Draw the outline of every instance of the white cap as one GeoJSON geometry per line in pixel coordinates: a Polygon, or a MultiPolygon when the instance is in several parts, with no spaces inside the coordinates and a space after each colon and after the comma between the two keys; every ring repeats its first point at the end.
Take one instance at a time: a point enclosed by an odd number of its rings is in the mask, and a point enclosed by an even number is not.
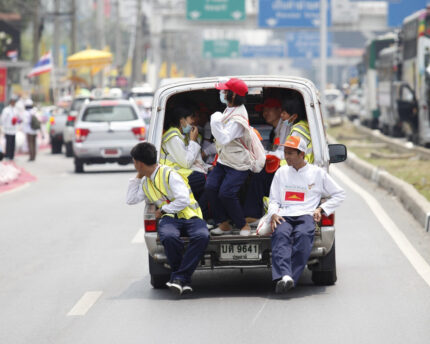
{"type": "Polygon", "coordinates": [[[26,107],[33,106],[33,101],[29,98],[25,100],[24,104],[26,107]]]}

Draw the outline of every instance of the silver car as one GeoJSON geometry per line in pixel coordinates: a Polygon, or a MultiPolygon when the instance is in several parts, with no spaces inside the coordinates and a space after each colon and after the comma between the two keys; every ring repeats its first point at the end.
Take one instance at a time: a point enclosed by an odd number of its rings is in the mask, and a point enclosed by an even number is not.
{"type": "Polygon", "coordinates": [[[122,166],[132,162],[130,152],[136,143],[145,139],[146,133],[146,127],[144,122],[138,115],[138,110],[135,104],[127,100],[102,100],[91,102],[85,105],[78,117],[75,124],[75,137],[73,145],[75,172],[80,173],[84,172],[84,164],[118,163],[122,166]]]}

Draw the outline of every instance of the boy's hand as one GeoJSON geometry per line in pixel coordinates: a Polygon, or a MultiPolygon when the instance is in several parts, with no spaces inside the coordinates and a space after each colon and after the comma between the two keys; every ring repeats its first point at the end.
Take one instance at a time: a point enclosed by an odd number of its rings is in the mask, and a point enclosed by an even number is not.
{"type": "Polygon", "coordinates": [[[320,222],[322,215],[321,217],[322,208],[319,207],[315,209],[313,216],[314,221],[316,222],[320,222]]]}
{"type": "Polygon", "coordinates": [[[273,214],[271,218],[271,228],[272,232],[274,231],[278,224],[282,224],[280,223],[285,222],[285,219],[282,217],[276,214],[273,214]]]}

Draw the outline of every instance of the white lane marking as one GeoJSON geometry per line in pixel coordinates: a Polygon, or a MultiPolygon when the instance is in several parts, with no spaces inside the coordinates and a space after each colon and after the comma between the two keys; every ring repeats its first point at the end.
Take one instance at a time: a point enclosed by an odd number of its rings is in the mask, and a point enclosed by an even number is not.
{"type": "Polygon", "coordinates": [[[1,196],[8,194],[9,194],[20,191],[24,189],[29,187],[31,184],[31,182],[27,182],[22,185],[18,186],[17,187],[10,190],[5,191],[0,193],[0,197],[1,196]]]}
{"type": "Polygon", "coordinates": [[[144,233],[145,234],[144,228],[140,228],[136,235],[134,237],[131,242],[133,244],[140,244],[145,243],[144,233]]]}
{"type": "Polygon", "coordinates": [[[102,294],[102,291],[88,291],[90,292],[85,292],[84,294],[71,310],[69,312],[66,316],[82,316],[86,314],[91,307],[95,304],[98,299],[102,294]]]}
{"type": "Polygon", "coordinates": [[[376,199],[370,194],[355,183],[335,166],[331,166],[331,171],[333,171],[335,176],[348,186],[355,192],[361,196],[365,201],[383,227],[391,237],[396,244],[415,269],[419,275],[423,278],[426,283],[430,286],[430,266],[426,261],[413,246],[388,215],[376,199]]]}
{"type": "Polygon", "coordinates": [[[268,302],[268,299],[266,299],[266,300],[260,308],[261,309],[257,312],[252,321],[251,324],[254,325],[260,316],[262,312],[266,306],[268,302]]]}

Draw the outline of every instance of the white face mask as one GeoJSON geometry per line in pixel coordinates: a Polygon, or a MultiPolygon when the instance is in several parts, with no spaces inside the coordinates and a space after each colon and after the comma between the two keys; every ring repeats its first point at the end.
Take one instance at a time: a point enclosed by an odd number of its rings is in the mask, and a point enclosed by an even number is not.
{"type": "Polygon", "coordinates": [[[224,91],[220,91],[220,99],[221,103],[225,104],[227,105],[228,103],[225,97],[225,93],[224,91]]]}

